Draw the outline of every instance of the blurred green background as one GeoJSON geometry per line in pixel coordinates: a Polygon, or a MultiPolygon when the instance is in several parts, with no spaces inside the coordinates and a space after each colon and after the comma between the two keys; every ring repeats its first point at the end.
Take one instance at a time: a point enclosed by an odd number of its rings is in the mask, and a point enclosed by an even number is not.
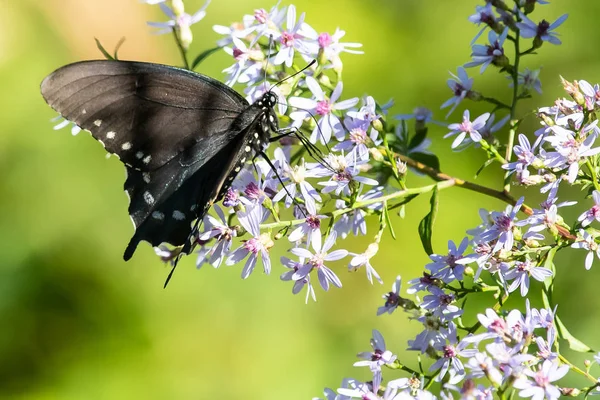
{"type": "MultiPolygon", "coordinates": [[[[133,0],[0,0],[0,167],[0,245],[3,249],[0,281],[0,397],[35,399],[207,399],[305,399],[320,395],[324,386],[336,388],[345,376],[367,379],[367,371],[352,368],[356,352],[368,349],[372,327],[379,329],[407,364],[416,366],[416,355],[404,353],[406,341],[422,329],[401,313],[377,318],[375,312],[398,273],[406,281],[419,275],[427,258],[416,235],[418,222],[427,211],[429,198],[419,198],[409,205],[406,219],[394,218],[398,241],[386,238],[373,262],[386,284],[371,286],[361,271],[349,275],[343,262],[334,265],[345,286],[326,293],[317,289],[318,302],[305,305],[303,297],[291,295],[291,285],[279,281],[280,267],[267,277],[258,270],[246,281],[239,279],[240,267],[195,270],[194,257],[185,258],[166,291],[162,286],[168,271],[145,243],[127,265],[120,256],[132,233],[123,186],[124,170],[115,157],[106,161],[102,147],[84,133],[72,138],[68,130],[53,131],[49,120],[56,115],[39,95],[40,80],[59,66],[79,60],[101,57],[92,40],[97,37],[111,50],[122,35],[128,38],[120,52],[121,58],[170,63],[180,62],[170,36],[152,36],[145,20],[164,21],[159,9],[133,0]]],[[[364,43],[364,55],[344,55],[345,97],[371,94],[384,103],[391,97],[397,101],[392,113],[407,113],[420,104],[432,108],[438,121],[444,117],[438,106],[451,95],[445,83],[449,73],[469,60],[470,42],[478,29],[466,21],[479,1],[357,0],[301,0],[294,3],[318,31],[332,31],[338,26],[347,31],[344,41],[364,43]]],[[[559,77],[600,82],[600,31],[595,29],[600,2],[555,0],[548,6],[540,7],[533,18],[554,20],[567,11],[571,16],[560,29],[563,46],[546,45],[523,64],[532,68],[542,65],[543,95],[523,103],[523,112],[563,96],[559,77]]],[[[600,299],[595,292],[599,279],[599,262],[587,273],[583,266],[583,252],[565,252],[559,265],[556,297],[559,313],[575,335],[600,349],[600,299]]],[[[501,209],[505,205],[474,193],[454,189],[442,191],[433,247],[443,253],[448,239],[460,241],[465,230],[478,224],[478,207],[501,209]]],[[[213,0],[205,20],[194,26],[193,53],[213,46],[218,36],[211,29],[213,24],[227,25],[259,7],[271,8],[272,2],[213,0]]],[[[442,128],[433,128],[433,150],[439,155],[445,172],[471,180],[483,159],[475,150],[452,154],[442,128]]],[[[483,77],[473,68],[476,89],[487,94],[507,94],[506,81],[490,68],[483,77]]],[[[219,79],[230,61],[223,53],[208,60],[200,70],[219,79]]],[[[480,175],[478,182],[500,188],[501,174],[496,165],[480,175]]],[[[343,246],[359,253],[367,246],[364,237],[343,242],[343,246]]],[[[570,223],[590,201],[565,213],[570,223]]],[[[195,11],[203,1],[187,0],[187,11],[195,11]]],[[[530,134],[538,125],[531,119],[522,129],[530,134]]],[[[532,189],[528,203],[535,206],[539,198],[532,189]]],[[[451,122],[460,120],[461,108],[452,115],[451,122]]],[[[485,109],[469,104],[473,115],[485,109]]],[[[424,184],[425,178],[412,178],[412,184],[424,184]]],[[[590,356],[574,355],[577,363],[590,356]]],[[[482,304],[490,303],[490,298],[480,297],[482,304]]],[[[390,380],[401,375],[385,374],[390,380]]],[[[581,198],[576,189],[570,196],[581,198]]]]}

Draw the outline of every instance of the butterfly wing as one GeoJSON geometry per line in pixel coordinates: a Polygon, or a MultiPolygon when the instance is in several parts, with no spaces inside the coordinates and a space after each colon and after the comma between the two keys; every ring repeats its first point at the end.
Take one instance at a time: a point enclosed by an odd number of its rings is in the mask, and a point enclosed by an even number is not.
{"type": "Polygon", "coordinates": [[[126,165],[127,175],[125,189],[130,198],[129,212],[136,230],[124,254],[125,261],[131,258],[139,242],[144,239],[155,246],[163,242],[179,245],[185,243],[189,236],[192,222],[203,215],[222,190],[224,184],[233,179],[248,132],[253,128],[252,120],[258,115],[238,93],[214,79],[182,69],[150,63],[102,60],[80,62],[62,67],[43,80],[41,87],[42,93],[47,102],[65,118],[86,129],[112,153],[117,155],[126,165]]]}
{"type": "Polygon", "coordinates": [[[233,121],[248,105],[247,101],[236,92],[225,85],[209,77],[178,68],[151,63],[104,60],[94,60],[75,63],[62,67],[45,78],[41,85],[41,91],[48,104],[66,119],[91,132],[94,138],[101,142],[109,152],[115,154],[126,164],[142,171],[151,171],[167,163],[178,154],[201,140],[212,141],[214,134],[226,132],[233,121]]]}

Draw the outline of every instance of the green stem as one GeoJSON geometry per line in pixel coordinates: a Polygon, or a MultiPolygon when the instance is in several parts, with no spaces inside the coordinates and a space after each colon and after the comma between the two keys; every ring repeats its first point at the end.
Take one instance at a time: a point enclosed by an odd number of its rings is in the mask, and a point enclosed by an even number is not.
{"type": "MultiPolygon", "coordinates": [[[[340,209],[324,214],[325,217],[334,219],[340,216],[358,209],[366,207],[373,204],[382,203],[394,199],[426,193],[432,191],[436,187],[440,190],[456,185],[453,180],[446,180],[435,184],[413,189],[400,190],[387,195],[362,201],[355,202],[351,207],[340,209]]],[[[294,220],[282,221],[263,224],[259,225],[261,229],[276,229],[298,225],[304,223],[306,219],[298,219],[294,220]]]]}
{"type": "Polygon", "coordinates": [[[176,43],[181,55],[184,65],[185,69],[190,70],[189,61],[188,63],[187,56],[187,52],[183,45],[177,32],[176,28],[173,28],[172,30],[176,43]]]}
{"type": "MultiPolygon", "coordinates": [[[[514,68],[511,69],[512,73],[513,89],[512,103],[510,109],[510,118],[513,122],[516,118],[516,108],[519,100],[518,95],[519,86],[518,83],[518,75],[520,59],[520,55],[519,51],[520,47],[520,32],[517,30],[514,42],[515,56],[514,68]]],[[[509,132],[505,159],[510,163],[513,153],[514,138],[516,134],[515,123],[511,122],[511,128],[509,132]]],[[[509,194],[510,191],[510,171],[506,171],[504,178],[504,191],[509,194]]]]}
{"type": "Polygon", "coordinates": [[[564,364],[569,365],[570,368],[577,373],[578,373],[594,383],[598,383],[597,379],[592,376],[588,373],[575,366],[562,355],[559,354],[559,358],[564,364]]]}
{"type": "Polygon", "coordinates": [[[586,165],[590,173],[591,178],[594,186],[596,190],[600,191],[600,185],[598,182],[596,174],[595,169],[592,164],[590,160],[590,158],[586,158],[586,165]]]}

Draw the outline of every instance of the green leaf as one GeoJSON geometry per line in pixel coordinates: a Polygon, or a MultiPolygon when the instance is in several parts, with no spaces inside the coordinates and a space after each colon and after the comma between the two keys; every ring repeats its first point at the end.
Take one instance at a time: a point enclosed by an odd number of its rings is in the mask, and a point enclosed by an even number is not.
{"type": "Polygon", "coordinates": [[[96,43],[98,48],[104,56],[106,59],[111,60],[115,60],[115,59],[103,46],[100,41],[96,38],[95,39],[96,43]]]}
{"type": "Polygon", "coordinates": [[[476,171],[475,176],[475,178],[477,178],[481,172],[495,161],[494,159],[489,159],[476,171]]]}
{"type": "Polygon", "coordinates": [[[209,49],[208,49],[199,54],[194,60],[191,65],[191,69],[193,70],[202,62],[208,57],[217,51],[221,49],[221,47],[217,47],[209,49]]]}
{"type": "Polygon", "coordinates": [[[387,225],[391,235],[394,240],[396,240],[396,237],[391,221],[388,208],[387,201],[385,201],[383,205],[383,214],[384,220],[387,225]]]}
{"type": "Polygon", "coordinates": [[[439,160],[436,155],[422,153],[416,152],[418,153],[411,153],[410,156],[411,158],[424,164],[439,171],[440,169],[440,165],[439,160]]]}
{"type": "Polygon", "coordinates": [[[115,47],[114,54],[114,59],[117,60],[118,60],[118,52],[120,48],[125,41],[126,40],[125,37],[122,37],[118,42],[115,47]]]}
{"type": "Polygon", "coordinates": [[[433,226],[437,214],[438,206],[438,190],[437,185],[433,191],[430,201],[431,208],[429,213],[422,219],[419,225],[419,233],[424,250],[429,255],[433,254],[433,250],[431,242],[431,239],[433,231],[433,226]]]}
{"type": "Polygon", "coordinates": [[[423,143],[427,136],[428,129],[425,126],[425,128],[418,130],[415,134],[411,139],[409,144],[408,145],[408,149],[411,150],[417,147],[423,143]]]}
{"type": "Polygon", "coordinates": [[[559,337],[565,340],[569,343],[569,347],[573,350],[579,352],[590,352],[595,353],[592,349],[579,340],[574,337],[567,329],[562,322],[558,316],[555,316],[556,325],[559,335],[559,337]]]}

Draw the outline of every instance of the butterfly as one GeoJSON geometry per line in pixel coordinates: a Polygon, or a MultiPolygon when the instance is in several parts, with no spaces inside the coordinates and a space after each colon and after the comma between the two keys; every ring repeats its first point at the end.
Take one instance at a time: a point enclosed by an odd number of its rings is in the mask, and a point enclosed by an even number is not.
{"type": "Polygon", "coordinates": [[[130,201],[128,211],[135,227],[135,231],[123,255],[126,261],[132,257],[140,241],[147,241],[154,247],[164,243],[183,247],[181,251],[189,254],[193,248],[192,237],[194,231],[213,203],[222,198],[245,163],[263,153],[272,139],[271,133],[280,133],[279,122],[273,107],[277,104],[277,96],[270,90],[252,104],[234,90],[215,79],[191,71],[170,66],[143,62],[112,60],[92,60],[69,64],[58,69],[46,77],[41,84],[41,92],[46,102],[64,118],[91,132],[92,136],[103,145],[108,152],[117,156],[125,166],[127,175],[124,186],[130,201]]]}

